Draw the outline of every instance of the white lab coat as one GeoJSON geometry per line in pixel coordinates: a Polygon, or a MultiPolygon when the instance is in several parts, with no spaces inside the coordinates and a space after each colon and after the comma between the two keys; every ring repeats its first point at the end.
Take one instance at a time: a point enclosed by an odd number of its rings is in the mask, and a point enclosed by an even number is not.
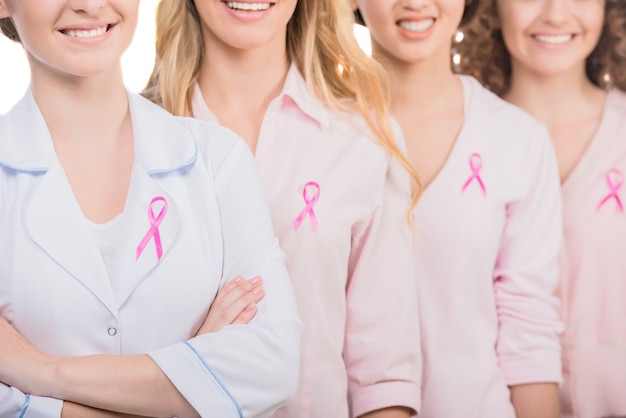
{"type": "MultiPolygon", "coordinates": [[[[273,230],[254,159],[243,141],[226,129],[192,119],[176,118],[136,94],[128,93],[135,144],[135,162],[122,219],[122,235],[110,278],[99,250],[57,158],[43,117],[30,90],[14,109],[0,119],[0,313],[40,351],[63,356],[148,353],[187,400],[204,417],[265,416],[285,402],[295,390],[298,376],[300,325],[296,310],[293,292],[273,230]],[[255,319],[248,325],[229,325],[218,332],[193,338],[218,290],[236,275],[263,276],[266,295],[259,305],[255,319]],[[169,206],[159,229],[164,252],[159,262],[153,237],[137,260],[136,249],[149,228],[148,206],[157,195],[165,198],[169,206]]],[[[26,395],[14,388],[0,384],[0,417],[55,417],[60,415],[61,401],[26,395]]]]}

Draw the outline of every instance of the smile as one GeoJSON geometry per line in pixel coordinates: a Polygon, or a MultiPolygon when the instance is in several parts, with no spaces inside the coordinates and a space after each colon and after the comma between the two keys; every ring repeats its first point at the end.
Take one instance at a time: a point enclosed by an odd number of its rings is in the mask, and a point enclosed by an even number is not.
{"type": "Polygon", "coordinates": [[[267,10],[271,7],[272,3],[254,3],[238,2],[226,1],[225,3],[227,7],[233,10],[242,11],[263,11],[267,10]]]}
{"type": "Polygon", "coordinates": [[[409,31],[416,32],[424,32],[431,28],[435,21],[432,17],[431,19],[426,19],[418,21],[399,21],[398,26],[409,31]]]}
{"type": "Polygon", "coordinates": [[[534,39],[540,42],[550,44],[563,44],[571,41],[575,36],[571,34],[566,35],[533,35],[534,39]]]}
{"type": "Polygon", "coordinates": [[[78,38],[92,38],[104,35],[113,25],[106,25],[100,27],[88,30],[68,29],[64,29],[60,31],[67,36],[78,38]]]}

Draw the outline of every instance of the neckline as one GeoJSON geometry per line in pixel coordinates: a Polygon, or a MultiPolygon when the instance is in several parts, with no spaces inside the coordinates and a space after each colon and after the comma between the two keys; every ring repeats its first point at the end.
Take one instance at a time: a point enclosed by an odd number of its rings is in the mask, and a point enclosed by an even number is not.
{"type": "Polygon", "coordinates": [[[610,90],[607,94],[603,106],[601,118],[596,130],[579,159],[569,174],[561,183],[561,188],[565,189],[569,183],[574,183],[576,178],[579,176],[578,172],[582,172],[584,168],[587,164],[587,160],[591,159],[590,155],[593,155],[595,149],[599,147],[599,143],[601,143],[603,137],[607,137],[604,132],[608,129],[608,123],[610,110],[615,94],[614,90],[610,90]]]}
{"type": "Polygon", "coordinates": [[[468,122],[470,118],[472,107],[472,103],[476,94],[472,78],[468,76],[457,75],[457,79],[459,79],[462,85],[463,103],[463,121],[452,146],[443,164],[431,181],[422,191],[422,198],[424,198],[429,191],[437,183],[441,181],[440,179],[448,171],[452,161],[456,159],[458,154],[461,152],[460,149],[468,129],[468,122]]]}
{"type": "Polygon", "coordinates": [[[96,230],[101,230],[101,231],[113,228],[115,226],[119,223],[120,223],[123,215],[123,213],[120,213],[111,219],[103,223],[97,223],[92,221],[86,217],[85,218],[86,221],[88,225],[92,228],[96,230]]]}

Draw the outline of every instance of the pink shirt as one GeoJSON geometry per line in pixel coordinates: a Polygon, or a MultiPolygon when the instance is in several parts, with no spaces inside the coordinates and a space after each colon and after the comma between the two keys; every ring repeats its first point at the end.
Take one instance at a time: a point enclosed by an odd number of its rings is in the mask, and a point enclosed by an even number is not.
{"type": "MultiPolygon", "coordinates": [[[[419,406],[420,355],[411,236],[406,219],[410,196],[408,175],[380,146],[370,139],[361,118],[331,111],[310,91],[297,69],[292,65],[282,92],[268,107],[261,128],[256,157],[268,199],[276,234],[286,255],[286,264],[294,285],[299,311],[305,325],[302,343],[300,380],[297,394],[275,417],[299,417],[340,418],[359,415],[381,408],[399,405],[417,410],[419,406]]],[[[215,116],[207,107],[197,87],[193,102],[194,116],[217,123],[215,116]]]]}
{"type": "Polygon", "coordinates": [[[626,189],[622,184],[626,166],[626,94],[616,90],[608,94],[602,121],[588,149],[562,186],[564,213],[565,236],[562,257],[562,282],[563,312],[566,331],[563,338],[564,348],[564,373],[565,383],[562,393],[562,404],[565,415],[581,418],[594,418],[608,416],[626,416],[626,216],[622,205],[626,203],[626,189]]]}
{"type": "Polygon", "coordinates": [[[422,406],[420,418],[515,418],[508,385],[538,382],[561,382],[560,348],[557,333],[560,329],[557,311],[558,300],[552,295],[558,280],[557,258],[562,232],[558,170],[547,130],[520,110],[506,103],[485,89],[473,78],[461,76],[465,97],[465,121],[454,146],[444,166],[425,191],[414,213],[418,234],[416,240],[417,274],[423,355],[422,406]]]}

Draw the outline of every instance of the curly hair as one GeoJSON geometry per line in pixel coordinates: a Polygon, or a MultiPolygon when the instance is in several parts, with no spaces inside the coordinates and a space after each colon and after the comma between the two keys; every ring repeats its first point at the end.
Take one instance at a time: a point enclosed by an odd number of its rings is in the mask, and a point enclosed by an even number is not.
{"type": "Polygon", "coordinates": [[[4,34],[8,38],[13,41],[17,42],[21,42],[18,34],[13,22],[10,17],[0,19],[0,33],[4,34]]]}
{"type": "MultiPolygon", "coordinates": [[[[510,86],[511,78],[511,56],[504,43],[496,0],[484,0],[475,19],[463,29],[464,38],[456,47],[456,51],[461,54],[461,59],[456,69],[461,73],[472,75],[489,89],[500,96],[506,93],[510,86]]],[[[621,0],[605,0],[605,21],[599,41],[595,48],[586,60],[586,75],[593,84],[602,88],[615,87],[626,92],[626,8],[621,0]]]]}

